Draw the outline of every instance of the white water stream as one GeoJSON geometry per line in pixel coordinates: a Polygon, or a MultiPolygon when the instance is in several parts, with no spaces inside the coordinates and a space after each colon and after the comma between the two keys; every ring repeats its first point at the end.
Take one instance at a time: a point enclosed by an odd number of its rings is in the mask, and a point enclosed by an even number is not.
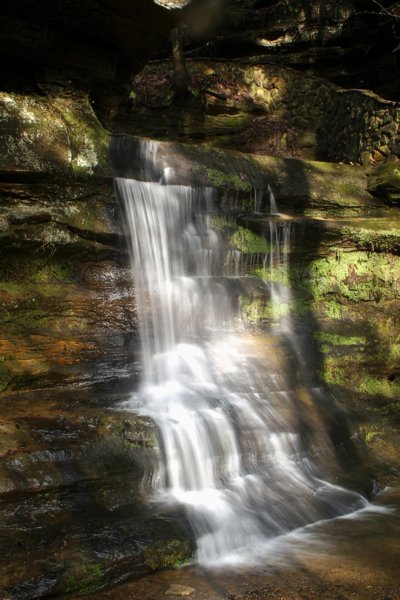
{"type": "MultiPolygon", "coordinates": [[[[237,300],[228,291],[236,278],[226,273],[226,263],[220,235],[210,228],[209,211],[212,205],[212,190],[117,179],[116,188],[124,208],[131,253],[142,344],[143,377],[140,388],[124,408],[153,417],[160,431],[159,471],[154,479],[155,494],[160,501],[177,502],[184,506],[197,540],[197,559],[202,565],[212,566],[235,562],[255,562],[265,541],[316,521],[357,510],[369,504],[362,496],[323,480],[305,453],[299,433],[293,427],[294,420],[287,416],[295,412],[292,395],[285,387],[283,376],[260,367],[247,344],[241,328],[237,300]]],[[[270,237],[271,250],[264,258],[264,268],[273,267],[274,261],[284,261],[290,244],[289,227],[279,229],[271,218],[270,237]]],[[[271,298],[277,305],[288,300],[279,286],[270,283],[271,298]]],[[[286,335],[290,334],[290,319],[285,320],[286,335]]]]}

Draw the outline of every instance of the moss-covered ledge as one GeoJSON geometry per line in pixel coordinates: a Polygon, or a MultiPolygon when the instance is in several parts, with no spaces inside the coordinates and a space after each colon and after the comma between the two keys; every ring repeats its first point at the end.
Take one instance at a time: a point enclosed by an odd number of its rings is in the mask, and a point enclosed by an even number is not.
{"type": "Polygon", "coordinates": [[[24,172],[79,176],[109,176],[108,157],[109,134],[102,126],[93,111],[87,96],[81,94],[74,97],[47,97],[0,92],[0,173],[19,173],[24,172]]]}
{"type": "Polygon", "coordinates": [[[354,216],[370,214],[379,215],[385,208],[381,200],[372,196],[367,189],[367,169],[361,166],[348,165],[270,156],[263,156],[171,142],[156,142],[128,135],[118,134],[111,137],[111,167],[114,174],[121,177],[130,177],[146,180],[149,176],[143,165],[143,158],[147,152],[152,154],[153,166],[152,176],[157,180],[162,179],[168,166],[168,183],[188,185],[209,186],[216,188],[221,198],[228,194],[244,199],[243,207],[253,209],[256,195],[261,196],[261,209],[265,209],[269,202],[268,185],[272,188],[281,210],[314,216],[332,214],[347,216],[354,216]]]}

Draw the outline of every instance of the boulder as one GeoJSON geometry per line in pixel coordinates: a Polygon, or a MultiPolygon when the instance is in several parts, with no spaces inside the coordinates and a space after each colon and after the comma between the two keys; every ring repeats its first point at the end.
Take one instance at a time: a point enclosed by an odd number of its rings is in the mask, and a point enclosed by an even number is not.
{"type": "Polygon", "coordinates": [[[400,163],[399,159],[394,161],[389,161],[377,166],[372,170],[370,172],[368,178],[368,191],[374,196],[383,199],[386,203],[396,205],[400,203],[400,163]]]}
{"type": "Polygon", "coordinates": [[[17,173],[25,172],[41,174],[76,175],[82,176],[91,175],[104,176],[108,174],[108,135],[99,122],[92,109],[87,97],[83,95],[76,98],[59,97],[45,97],[37,95],[28,96],[20,94],[0,92],[0,120],[2,125],[0,136],[0,172],[17,173]]]}

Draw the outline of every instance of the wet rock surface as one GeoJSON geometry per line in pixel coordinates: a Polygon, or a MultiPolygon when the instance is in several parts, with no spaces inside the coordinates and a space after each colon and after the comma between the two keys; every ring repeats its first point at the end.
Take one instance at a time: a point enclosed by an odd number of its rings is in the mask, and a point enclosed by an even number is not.
{"type": "Polygon", "coordinates": [[[162,566],[172,565],[187,558],[191,551],[190,536],[181,515],[171,510],[162,511],[149,503],[141,481],[154,464],[153,449],[157,442],[155,427],[149,420],[113,410],[127,395],[115,393],[115,384],[111,390],[98,387],[96,391],[73,390],[30,392],[2,402],[1,422],[0,495],[2,560],[0,566],[0,589],[4,595],[17,599],[40,598],[77,590],[84,593],[162,566]]]}
{"type": "Polygon", "coordinates": [[[166,597],[166,592],[174,586],[195,588],[189,598],[196,600],[317,600],[323,598],[329,600],[349,600],[353,598],[360,600],[397,600],[400,596],[398,573],[399,550],[397,541],[400,527],[398,507],[398,489],[381,496],[381,503],[385,505],[396,505],[397,509],[393,513],[367,516],[356,520],[346,519],[329,524],[317,525],[313,534],[312,530],[307,541],[291,540],[288,547],[283,543],[277,562],[267,558],[263,567],[257,570],[237,568],[231,571],[206,572],[195,568],[184,568],[173,571],[168,570],[88,597],[115,600],[140,597],[144,600],[159,600],[166,597]]]}
{"type": "Polygon", "coordinates": [[[130,300],[132,293],[127,263],[118,228],[118,211],[113,197],[112,186],[106,182],[64,181],[57,180],[46,183],[0,183],[1,205],[1,231],[0,242],[2,250],[0,262],[1,332],[1,391],[8,394],[19,389],[66,383],[82,384],[129,374],[127,364],[130,351],[127,336],[135,331],[135,312],[130,300]]]}
{"type": "Polygon", "coordinates": [[[148,493],[141,487],[146,472],[151,477],[157,433],[149,421],[112,411],[134,386],[140,372],[136,313],[130,273],[118,207],[107,169],[107,132],[101,127],[84,95],[73,99],[27,97],[16,94],[2,94],[0,101],[2,118],[0,192],[0,494],[2,560],[0,566],[0,596],[27,600],[75,592],[87,593],[111,583],[183,561],[192,553],[192,539],[181,514],[174,510],[161,511],[148,501],[148,493]]]}

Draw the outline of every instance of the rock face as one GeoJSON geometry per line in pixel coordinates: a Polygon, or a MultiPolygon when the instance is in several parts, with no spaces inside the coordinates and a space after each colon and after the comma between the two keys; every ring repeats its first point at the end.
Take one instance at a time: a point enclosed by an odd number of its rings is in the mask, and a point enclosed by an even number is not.
{"type": "Polygon", "coordinates": [[[93,375],[93,362],[102,357],[109,365],[108,376],[124,369],[124,341],[127,329],[134,329],[134,313],[127,317],[125,292],[116,293],[122,282],[126,289],[128,277],[121,247],[121,232],[110,180],[105,177],[107,170],[107,134],[96,119],[87,102],[33,98],[2,93],[0,97],[0,110],[3,127],[0,142],[2,152],[0,181],[1,209],[0,223],[2,252],[0,261],[2,313],[1,390],[8,393],[16,389],[65,380],[76,383],[88,381],[93,375]],[[109,329],[108,348],[98,339],[107,322],[114,325],[109,329]],[[96,178],[88,180],[86,176],[95,174],[96,178]]]}
{"type": "Polygon", "coordinates": [[[161,513],[147,501],[141,485],[147,467],[151,475],[157,436],[153,423],[113,409],[132,388],[138,373],[138,343],[135,305],[118,206],[115,199],[107,159],[108,133],[100,126],[85,96],[48,98],[2,93],[0,97],[1,134],[0,185],[0,487],[1,537],[0,594],[18,599],[41,598],[73,592],[87,593],[118,580],[184,561],[192,551],[191,535],[182,516],[172,511],[161,513]]]}
{"type": "Polygon", "coordinates": [[[172,113],[181,126],[174,129],[172,134],[181,139],[196,141],[203,139],[218,145],[218,134],[221,147],[243,148],[243,142],[248,142],[247,150],[258,153],[260,149],[266,154],[293,155],[293,147],[297,149],[297,155],[307,158],[333,161],[364,162],[370,157],[378,161],[399,153],[400,104],[379,97],[371,92],[359,90],[346,90],[324,79],[302,73],[290,68],[267,64],[255,64],[243,62],[198,61],[190,60],[187,64],[193,90],[203,98],[200,114],[195,102],[180,109],[186,117],[173,113],[173,105],[169,108],[173,94],[172,66],[167,63],[155,63],[147,66],[135,79],[133,87],[134,98],[133,105],[138,114],[137,127],[141,127],[140,120],[155,131],[157,122],[164,127],[164,134],[170,131],[172,113]]]}
{"type": "Polygon", "coordinates": [[[207,29],[203,30],[201,38],[196,30],[196,22],[189,25],[194,34],[188,38],[188,52],[189,56],[214,57],[231,60],[250,57],[256,61],[290,67],[299,71],[326,78],[333,83],[346,88],[370,89],[379,95],[394,100],[399,98],[399,69],[398,54],[399,10],[398,3],[388,0],[377,3],[372,0],[345,0],[340,2],[321,0],[294,0],[289,3],[281,0],[261,0],[243,3],[232,0],[219,25],[217,35],[214,27],[211,34],[207,35],[207,29]]]}
{"type": "Polygon", "coordinates": [[[2,223],[0,272],[1,320],[1,390],[8,394],[17,389],[59,384],[63,381],[75,384],[127,375],[127,335],[135,333],[136,321],[129,295],[129,278],[123,253],[119,247],[119,234],[110,227],[115,209],[111,185],[70,181],[68,187],[59,182],[31,184],[13,183],[0,184],[2,207],[2,223]],[[104,371],[98,372],[94,365],[100,360],[104,365],[104,371]]]}
{"type": "Polygon", "coordinates": [[[84,93],[79,93],[72,99],[65,96],[47,97],[0,92],[0,117],[2,125],[0,136],[0,149],[1,153],[0,172],[18,174],[24,172],[41,174],[42,178],[45,174],[54,175],[85,176],[89,175],[108,176],[108,135],[97,119],[84,93]]]}
{"type": "Polygon", "coordinates": [[[150,505],[142,487],[145,468],[151,468],[155,435],[151,422],[127,414],[107,412],[107,404],[111,407],[119,396],[98,393],[72,392],[65,386],[61,394],[53,391],[14,396],[11,402],[3,398],[1,416],[0,495],[2,560],[0,564],[0,588],[3,595],[19,599],[44,598],[73,593],[85,594],[129,577],[141,575],[162,567],[175,565],[185,561],[192,551],[191,538],[182,516],[169,510],[163,513],[150,505]]]}

